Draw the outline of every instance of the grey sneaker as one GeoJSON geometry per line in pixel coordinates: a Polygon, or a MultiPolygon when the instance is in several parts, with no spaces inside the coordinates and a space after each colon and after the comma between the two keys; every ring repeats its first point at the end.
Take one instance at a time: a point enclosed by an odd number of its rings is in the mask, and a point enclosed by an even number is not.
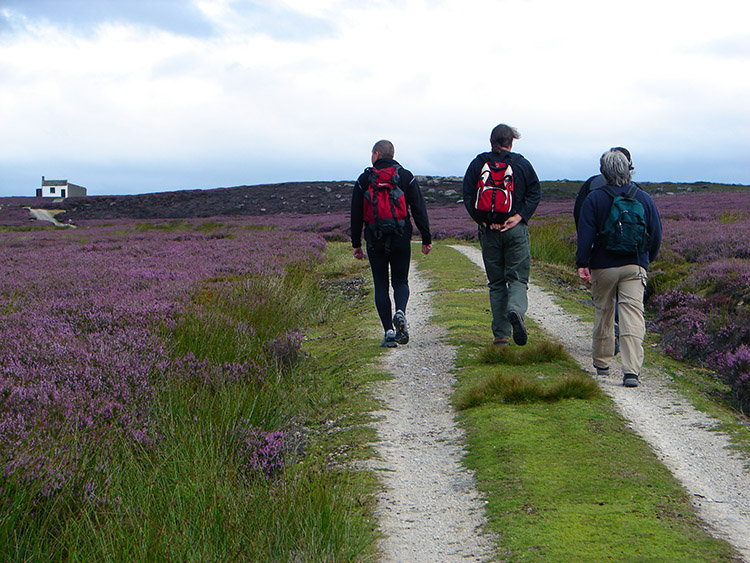
{"type": "Polygon", "coordinates": [[[625,373],[623,379],[623,385],[626,387],[637,387],[639,383],[639,377],[637,374],[625,373]]]}
{"type": "Polygon", "coordinates": [[[614,351],[614,355],[618,355],[620,351],[620,344],[619,340],[620,332],[620,328],[618,323],[615,323],[614,326],[615,340],[614,351]]]}
{"type": "Polygon", "coordinates": [[[393,329],[389,329],[385,334],[382,342],[381,347],[393,348],[397,347],[396,334],[393,329]]]}
{"type": "Polygon", "coordinates": [[[508,314],[508,318],[513,330],[513,340],[517,345],[522,346],[527,343],[527,333],[523,318],[517,311],[510,311],[508,314]]]}
{"type": "Polygon", "coordinates": [[[600,376],[608,376],[610,373],[610,368],[608,367],[602,368],[597,366],[593,366],[596,368],[596,374],[600,376]]]}
{"type": "Polygon", "coordinates": [[[407,328],[407,325],[404,313],[399,309],[395,314],[392,321],[394,326],[396,330],[395,335],[395,339],[397,343],[402,345],[407,344],[409,340],[409,336],[407,328]]]}

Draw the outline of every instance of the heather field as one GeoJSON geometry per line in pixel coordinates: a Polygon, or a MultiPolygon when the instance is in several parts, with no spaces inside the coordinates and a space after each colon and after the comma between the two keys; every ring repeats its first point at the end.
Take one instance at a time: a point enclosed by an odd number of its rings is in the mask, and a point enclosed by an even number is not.
{"type": "Polygon", "coordinates": [[[319,273],[326,241],[314,233],[269,230],[245,225],[182,221],[156,225],[138,224],[0,234],[0,461],[0,558],[4,561],[47,560],[99,560],[117,557],[127,560],[277,560],[295,552],[304,560],[352,560],[368,546],[361,506],[351,504],[348,484],[313,455],[301,425],[332,400],[326,383],[317,382],[302,350],[300,328],[323,324],[340,306],[339,291],[323,291],[319,273]],[[345,531],[336,522],[337,517],[348,521],[345,531]]]}

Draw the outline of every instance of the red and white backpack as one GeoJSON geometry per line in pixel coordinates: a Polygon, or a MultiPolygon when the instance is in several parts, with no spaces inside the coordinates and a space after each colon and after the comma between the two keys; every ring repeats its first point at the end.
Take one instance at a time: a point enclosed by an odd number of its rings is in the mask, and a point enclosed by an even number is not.
{"type": "Polygon", "coordinates": [[[399,186],[399,175],[400,167],[396,165],[379,169],[369,168],[369,184],[364,193],[364,221],[371,230],[380,236],[387,234],[399,234],[403,231],[407,217],[406,196],[399,186]]]}

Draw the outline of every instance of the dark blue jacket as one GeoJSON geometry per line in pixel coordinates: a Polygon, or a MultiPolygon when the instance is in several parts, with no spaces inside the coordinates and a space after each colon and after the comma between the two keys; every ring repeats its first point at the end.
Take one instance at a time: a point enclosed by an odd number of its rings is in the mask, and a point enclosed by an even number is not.
{"type": "MultiPolygon", "coordinates": [[[[613,201],[606,191],[601,189],[596,189],[590,193],[582,205],[578,225],[578,240],[576,256],[576,267],[587,267],[591,269],[599,269],[615,267],[632,264],[638,264],[647,270],[651,261],[656,259],[660,248],[662,237],[662,229],[661,220],[655,204],[651,196],[641,189],[637,190],[635,197],[644,207],[646,223],[650,237],[650,243],[648,252],[642,254],[627,256],[611,253],[604,248],[603,242],[598,236],[602,231],[613,201]]],[[[610,186],[617,194],[626,193],[632,184],[619,187],[610,186]]]]}

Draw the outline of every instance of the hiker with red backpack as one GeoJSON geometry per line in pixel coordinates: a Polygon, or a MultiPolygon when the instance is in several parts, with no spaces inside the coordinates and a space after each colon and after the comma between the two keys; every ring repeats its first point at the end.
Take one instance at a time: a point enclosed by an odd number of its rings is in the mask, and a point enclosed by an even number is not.
{"type": "Polygon", "coordinates": [[[661,220],[653,198],[631,181],[631,162],[624,153],[612,148],[603,154],[600,160],[600,168],[607,184],[591,192],[586,198],[581,208],[578,224],[576,263],[579,277],[585,282],[592,284],[591,291],[595,309],[592,349],[593,362],[598,375],[608,375],[615,348],[614,320],[616,302],[619,310],[619,335],[623,374],[623,386],[637,388],[644,358],[643,341],[645,335],[644,296],[649,265],[658,255],[662,238],[661,220]]]}
{"type": "Polygon", "coordinates": [[[511,332],[516,345],[525,345],[528,339],[524,319],[528,304],[527,292],[530,266],[530,243],[528,229],[528,222],[535,211],[541,199],[541,186],[537,175],[529,161],[520,154],[511,152],[514,140],[520,137],[516,129],[505,124],[499,124],[493,129],[490,136],[491,152],[480,153],[470,164],[463,179],[463,196],[465,207],[472,218],[478,225],[478,234],[489,287],[489,294],[492,317],[493,344],[502,347],[508,346],[511,332]]]}
{"type": "Polygon", "coordinates": [[[395,151],[393,144],[387,140],[380,140],[373,146],[371,158],[372,166],[365,169],[356,182],[353,190],[351,206],[351,237],[354,257],[361,260],[366,256],[361,244],[363,231],[373,278],[375,305],[384,330],[384,335],[381,346],[390,347],[408,343],[409,336],[405,314],[409,296],[408,275],[411,257],[412,217],[422,239],[422,253],[427,255],[432,248],[428,217],[424,199],[415,177],[394,159],[395,151]],[[396,311],[392,317],[393,305],[389,291],[389,271],[396,311]]]}

